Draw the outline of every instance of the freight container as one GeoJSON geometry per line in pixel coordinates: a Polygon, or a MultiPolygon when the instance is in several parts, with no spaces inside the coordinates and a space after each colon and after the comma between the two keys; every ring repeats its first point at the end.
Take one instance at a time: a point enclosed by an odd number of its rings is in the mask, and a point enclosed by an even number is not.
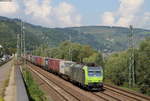
{"type": "Polygon", "coordinates": [[[58,59],[49,59],[48,62],[48,70],[49,70],[55,73],[59,73],[59,71],[60,61],[62,60],[58,59]]]}
{"type": "Polygon", "coordinates": [[[43,57],[38,56],[37,58],[36,56],[37,60],[36,58],[37,61],[36,62],[38,66],[42,66],[43,60],[44,62],[43,57]]]}
{"type": "Polygon", "coordinates": [[[39,63],[39,59],[40,61],[39,56],[34,56],[33,59],[33,63],[36,65],[40,64],[39,63]]]}
{"type": "Polygon", "coordinates": [[[66,61],[62,60],[60,63],[60,71],[59,72],[64,75],[68,75],[68,72],[71,70],[69,70],[71,66],[72,65],[76,63],[71,61],[66,61]]]}
{"type": "Polygon", "coordinates": [[[32,56],[32,63],[35,64],[36,64],[36,56],[32,56]]]}
{"type": "Polygon", "coordinates": [[[42,59],[41,63],[42,69],[45,65],[45,57],[42,57],[42,59]]]}

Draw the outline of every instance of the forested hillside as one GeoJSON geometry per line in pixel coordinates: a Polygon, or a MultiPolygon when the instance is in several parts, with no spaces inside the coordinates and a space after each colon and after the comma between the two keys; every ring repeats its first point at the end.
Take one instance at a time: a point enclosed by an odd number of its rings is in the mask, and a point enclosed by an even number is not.
{"type": "MultiPolygon", "coordinates": [[[[56,46],[61,42],[65,41],[66,40],[70,40],[73,42],[75,42],[83,44],[87,44],[93,47],[94,48],[99,50],[108,52],[125,50],[127,47],[127,40],[129,32],[129,29],[127,28],[116,27],[98,26],[77,27],[69,28],[46,28],[39,26],[37,26],[27,23],[24,22],[24,28],[26,36],[26,44],[27,50],[31,50],[41,45],[42,44],[46,44],[50,46],[50,47],[54,47],[56,46]]],[[[11,19],[3,17],[0,17],[0,44],[5,47],[9,47],[9,50],[15,51],[17,40],[17,34],[20,34],[21,30],[20,24],[21,26],[20,20],[16,19],[11,19]]],[[[136,42],[138,42],[148,36],[150,36],[150,30],[136,29],[134,30],[136,42]]]]}
{"type": "MultiPolygon", "coordinates": [[[[117,27],[101,26],[86,26],[84,27],[75,27],[70,29],[75,30],[76,30],[81,32],[85,34],[90,34],[94,36],[96,41],[99,43],[97,49],[98,47],[102,50],[106,49],[111,51],[116,51],[125,50],[128,46],[128,37],[130,33],[130,32],[129,28],[117,27]]],[[[141,40],[142,40],[146,37],[150,36],[150,32],[149,30],[139,29],[135,29],[133,30],[134,36],[134,38],[137,46],[139,44],[141,40]]]]}

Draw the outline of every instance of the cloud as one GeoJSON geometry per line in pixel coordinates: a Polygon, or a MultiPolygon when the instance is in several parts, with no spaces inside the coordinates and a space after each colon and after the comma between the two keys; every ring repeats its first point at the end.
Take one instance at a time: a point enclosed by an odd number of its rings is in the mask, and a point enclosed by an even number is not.
{"type": "Polygon", "coordinates": [[[105,25],[111,25],[120,26],[124,26],[126,27],[130,25],[130,24],[134,24],[134,20],[137,19],[138,14],[140,11],[142,4],[143,6],[144,0],[135,0],[137,1],[133,0],[119,0],[120,4],[118,9],[116,11],[112,12],[103,12],[105,13],[101,16],[102,24],[105,25]]]}
{"type": "Polygon", "coordinates": [[[49,6],[50,2],[50,1],[47,0],[43,1],[40,5],[37,0],[27,0],[29,1],[24,1],[25,7],[25,9],[24,10],[26,15],[30,15],[34,17],[44,17],[42,18],[48,17],[51,11],[51,8],[53,7],[49,6]]]}
{"type": "Polygon", "coordinates": [[[135,0],[137,1],[133,0],[119,0],[120,2],[119,13],[123,16],[125,16],[129,14],[133,14],[134,12],[134,14],[139,11],[139,10],[141,6],[144,2],[144,0],[135,0]]]}
{"type": "Polygon", "coordinates": [[[50,5],[51,1],[52,0],[45,0],[39,3],[38,0],[25,0],[23,1],[24,5],[24,9],[22,9],[22,12],[24,12],[24,14],[23,18],[27,20],[27,21],[35,24],[42,25],[46,26],[51,27],[50,25],[52,25],[51,19],[52,20],[51,18],[50,18],[52,10],[52,6],[50,5]]]}
{"type": "Polygon", "coordinates": [[[64,26],[79,26],[80,25],[81,17],[79,14],[77,14],[75,9],[74,6],[71,5],[65,2],[63,2],[59,4],[57,8],[56,6],[53,10],[53,14],[55,15],[57,22],[58,22],[62,23],[59,25],[64,26]]]}
{"type": "Polygon", "coordinates": [[[61,27],[74,26],[78,26],[80,25],[81,17],[76,11],[74,6],[66,2],[62,2],[59,4],[55,6],[52,6],[51,4],[52,0],[46,0],[40,3],[36,0],[29,0],[24,2],[25,4],[25,14],[30,16],[31,18],[28,20],[33,20],[31,21],[37,24],[41,24],[49,27],[61,27]],[[42,20],[39,20],[40,19],[42,20]]]}
{"type": "Polygon", "coordinates": [[[111,25],[112,26],[113,25],[115,21],[114,14],[111,12],[105,12],[102,16],[102,23],[106,25],[111,25]]]}
{"type": "Polygon", "coordinates": [[[81,23],[81,15],[77,12],[75,7],[72,5],[68,3],[63,1],[58,4],[54,6],[54,4],[52,7],[52,4],[53,0],[45,0],[41,1],[37,0],[21,0],[23,1],[17,0],[13,0],[13,2],[8,2],[4,4],[5,3],[0,3],[0,15],[3,16],[12,17],[16,17],[18,16],[24,20],[33,24],[36,24],[48,27],[62,27],[75,26],[79,26],[81,23]]]}
{"type": "Polygon", "coordinates": [[[16,13],[18,9],[18,4],[15,2],[0,2],[0,15],[2,16],[6,16],[16,13]]]}

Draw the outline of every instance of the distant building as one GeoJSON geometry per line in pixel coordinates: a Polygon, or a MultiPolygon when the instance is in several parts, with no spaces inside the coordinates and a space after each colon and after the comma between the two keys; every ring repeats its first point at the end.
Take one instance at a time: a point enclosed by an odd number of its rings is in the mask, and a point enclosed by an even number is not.
{"type": "Polygon", "coordinates": [[[2,45],[0,45],[0,48],[2,48],[2,45]]]}
{"type": "Polygon", "coordinates": [[[114,42],[114,39],[112,38],[106,38],[107,41],[114,42]]]}

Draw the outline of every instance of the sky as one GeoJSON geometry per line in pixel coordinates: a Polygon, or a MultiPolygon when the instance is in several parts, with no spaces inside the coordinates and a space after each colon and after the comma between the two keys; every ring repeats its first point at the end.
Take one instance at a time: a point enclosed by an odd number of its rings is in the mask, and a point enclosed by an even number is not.
{"type": "Polygon", "coordinates": [[[12,0],[12,2],[0,2],[0,16],[4,16],[12,18],[18,18],[23,20],[32,24],[39,25],[47,27],[64,27],[83,26],[95,25],[98,26],[118,26],[127,27],[130,25],[132,25],[137,28],[141,28],[150,29],[150,0],[12,0]]]}

